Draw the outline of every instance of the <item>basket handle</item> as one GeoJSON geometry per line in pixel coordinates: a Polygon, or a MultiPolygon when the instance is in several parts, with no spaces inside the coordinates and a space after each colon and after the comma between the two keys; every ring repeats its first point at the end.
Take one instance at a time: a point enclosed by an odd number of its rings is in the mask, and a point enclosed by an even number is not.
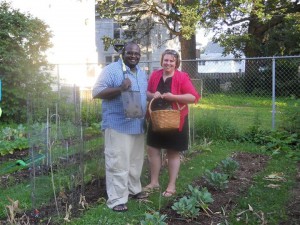
{"type": "MultiPolygon", "coordinates": [[[[152,112],[151,107],[152,103],[155,99],[156,98],[152,98],[149,104],[149,111],[150,115],[152,112]]],[[[178,103],[177,101],[176,103],[178,107],[179,112],[180,111],[187,105],[184,105],[184,106],[180,108],[179,104],[178,103]]]]}

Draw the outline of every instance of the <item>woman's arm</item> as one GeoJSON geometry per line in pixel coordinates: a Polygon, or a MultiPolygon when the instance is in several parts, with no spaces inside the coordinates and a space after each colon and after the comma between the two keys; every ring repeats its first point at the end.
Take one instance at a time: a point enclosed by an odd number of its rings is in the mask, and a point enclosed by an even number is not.
{"type": "Polygon", "coordinates": [[[169,92],[167,93],[163,93],[165,94],[161,95],[162,98],[172,102],[176,102],[184,104],[194,103],[196,98],[194,95],[188,93],[186,94],[182,94],[176,95],[169,92]]]}

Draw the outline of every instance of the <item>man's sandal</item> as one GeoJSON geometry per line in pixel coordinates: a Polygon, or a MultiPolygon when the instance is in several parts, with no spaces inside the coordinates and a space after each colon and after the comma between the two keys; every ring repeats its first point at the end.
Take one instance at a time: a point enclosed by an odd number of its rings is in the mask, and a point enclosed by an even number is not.
{"type": "Polygon", "coordinates": [[[175,189],[174,191],[167,190],[163,192],[162,195],[164,197],[171,197],[176,194],[176,193],[175,189]]]}
{"type": "Polygon", "coordinates": [[[128,209],[126,204],[121,204],[114,206],[112,209],[113,211],[118,212],[126,212],[128,209]]]}
{"type": "Polygon", "coordinates": [[[134,195],[133,194],[129,194],[129,198],[138,199],[139,200],[148,198],[149,194],[146,192],[142,192],[144,191],[141,192],[134,195]]]}

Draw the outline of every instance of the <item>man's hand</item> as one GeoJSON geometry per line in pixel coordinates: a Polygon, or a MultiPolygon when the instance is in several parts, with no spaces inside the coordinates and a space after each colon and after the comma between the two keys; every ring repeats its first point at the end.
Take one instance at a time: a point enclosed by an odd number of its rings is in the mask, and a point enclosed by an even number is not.
{"type": "Polygon", "coordinates": [[[120,86],[121,90],[121,91],[125,91],[131,88],[131,82],[129,78],[125,78],[120,86]]]}

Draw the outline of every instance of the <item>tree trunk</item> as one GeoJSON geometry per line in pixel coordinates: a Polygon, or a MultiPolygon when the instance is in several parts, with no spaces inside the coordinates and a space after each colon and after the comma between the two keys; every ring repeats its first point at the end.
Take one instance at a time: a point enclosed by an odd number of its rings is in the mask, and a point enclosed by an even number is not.
{"type": "Polygon", "coordinates": [[[195,62],[196,56],[196,37],[197,36],[193,35],[190,40],[186,40],[182,37],[180,36],[179,38],[181,46],[181,56],[182,60],[181,65],[181,70],[188,73],[189,74],[191,78],[196,78],[198,73],[197,64],[196,60],[195,62]]]}
{"type": "MultiPolygon", "coordinates": [[[[252,20],[250,20],[248,30],[248,34],[252,34],[251,35],[253,39],[252,42],[250,42],[246,43],[245,50],[245,54],[246,58],[259,57],[265,56],[264,55],[264,51],[263,53],[261,45],[262,46],[266,29],[266,25],[264,25],[260,22],[259,21],[256,15],[251,15],[252,20]]],[[[244,85],[246,94],[247,93],[252,93],[255,89],[256,84],[259,76],[259,65],[256,60],[246,60],[245,71],[245,83],[244,85]]]]}

